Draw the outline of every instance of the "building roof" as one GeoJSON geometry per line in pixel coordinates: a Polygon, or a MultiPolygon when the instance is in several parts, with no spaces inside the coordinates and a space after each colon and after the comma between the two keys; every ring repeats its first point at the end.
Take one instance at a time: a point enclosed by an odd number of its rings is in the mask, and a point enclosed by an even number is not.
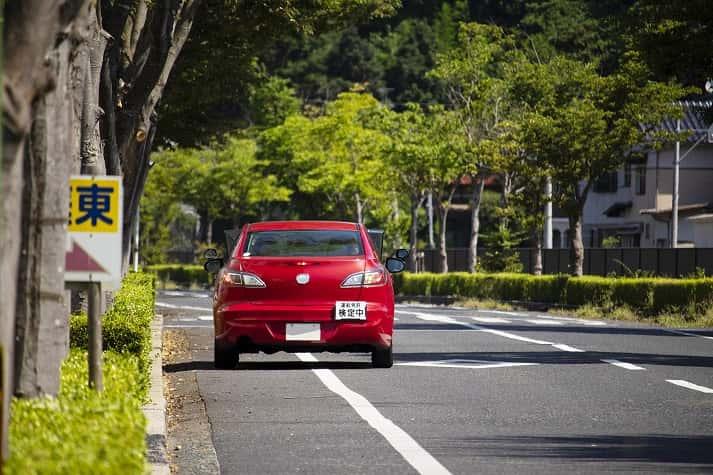
{"type": "MultiPolygon", "coordinates": [[[[684,114],[681,120],[681,131],[691,131],[693,132],[687,141],[695,141],[706,135],[707,130],[712,124],[705,120],[704,113],[713,109],[713,101],[709,100],[688,100],[675,103],[682,106],[684,114]]],[[[677,119],[670,119],[661,124],[660,128],[665,131],[675,133],[677,129],[677,119]]]]}
{"type": "MultiPolygon", "coordinates": [[[[687,215],[689,216],[701,214],[701,212],[707,212],[712,210],[710,203],[706,202],[707,203],[699,203],[683,205],[679,205],[678,208],[679,215],[687,215]]],[[[640,210],[640,214],[647,214],[657,219],[671,219],[672,208],[662,208],[660,209],[644,209],[640,210]]]]}

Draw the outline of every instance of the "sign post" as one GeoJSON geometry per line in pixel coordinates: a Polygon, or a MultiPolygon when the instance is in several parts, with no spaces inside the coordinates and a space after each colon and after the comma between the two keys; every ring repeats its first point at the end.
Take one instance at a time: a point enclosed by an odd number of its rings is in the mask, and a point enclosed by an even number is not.
{"type": "Polygon", "coordinates": [[[101,291],[118,289],[121,279],[122,217],[122,198],[121,177],[110,176],[75,175],[70,178],[70,209],[67,246],[65,258],[65,282],[72,284],[80,283],[87,287],[88,295],[88,348],[89,386],[98,391],[103,390],[101,361],[102,351],[101,303],[101,291]]]}

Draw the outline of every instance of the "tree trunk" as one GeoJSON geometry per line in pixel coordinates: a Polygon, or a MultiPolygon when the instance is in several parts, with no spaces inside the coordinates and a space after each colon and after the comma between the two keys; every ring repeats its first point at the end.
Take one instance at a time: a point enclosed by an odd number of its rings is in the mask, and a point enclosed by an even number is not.
{"type": "MultiPolygon", "coordinates": [[[[124,189],[124,215],[122,253],[124,260],[123,273],[128,269],[130,244],[130,233],[125,231],[133,229],[139,202],[147,176],[149,167],[149,155],[156,128],[155,109],[162,95],[174,64],[189,34],[200,0],[179,0],[175,2],[155,2],[151,10],[146,14],[144,27],[140,29],[134,48],[134,60],[124,73],[127,91],[121,94],[118,100],[122,105],[117,114],[117,139],[119,154],[122,158],[122,166],[124,189]]],[[[137,10],[129,40],[131,45],[142,12],[137,10]]]]}
{"type": "MultiPolygon", "coordinates": [[[[393,218],[396,223],[400,223],[400,208],[398,198],[394,197],[392,202],[393,214],[393,218]]],[[[394,244],[395,248],[400,249],[402,246],[402,236],[400,231],[400,227],[398,227],[394,237],[394,244]]]]}
{"type": "Polygon", "coordinates": [[[362,224],[363,224],[363,203],[361,199],[360,195],[358,192],[354,194],[354,196],[356,207],[357,219],[357,223],[362,224]]]}
{"type": "Polygon", "coordinates": [[[580,277],[583,275],[584,254],[584,250],[582,234],[582,208],[580,207],[575,214],[572,214],[568,217],[570,229],[571,242],[570,251],[570,271],[573,276],[580,277]]]}
{"type": "Polygon", "coordinates": [[[446,243],[447,219],[450,207],[449,203],[448,205],[442,205],[438,207],[438,215],[440,227],[439,228],[438,242],[439,258],[438,272],[447,274],[448,270],[447,252],[446,243]]]}
{"type": "Polygon", "coordinates": [[[206,242],[209,246],[212,245],[213,241],[213,228],[214,220],[212,219],[207,219],[206,228],[206,242]]]}
{"type": "Polygon", "coordinates": [[[69,206],[67,187],[71,165],[71,136],[65,132],[71,129],[71,108],[67,108],[68,99],[70,41],[63,41],[49,56],[56,80],[57,88],[38,101],[28,154],[25,217],[23,252],[21,263],[20,286],[18,290],[16,331],[18,346],[15,359],[16,381],[15,394],[22,397],[36,397],[43,394],[56,395],[59,389],[60,366],[68,351],[69,313],[64,286],[64,270],[66,246],[66,223],[69,206]]]}
{"type": "Polygon", "coordinates": [[[26,137],[30,130],[33,102],[53,86],[51,74],[45,63],[47,53],[54,43],[63,22],[71,22],[78,10],[77,4],[66,4],[59,0],[10,0],[4,4],[3,59],[4,69],[2,99],[3,111],[2,178],[0,191],[3,201],[0,211],[0,278],[0,331],[0,379],[3,404],[0,408],[0,435],[0,458],[4,460],[8,456],[7,433],[10,398],[13,392],[12,384],[13,380],[15,308],[21,239],[20,235],[23,183],[23,175],[26,137]]]}
{"type": "Polygon", "coordinates": [[[533,233],[534,244],[533,263],[533,275],[542,275],[543,271],[542,246],[543,242],[542,237],[542,229],[535,229],[533,233]]]}
{"type": "Polygon", "coordinates": [[[81,174],[102,175],[106,173],[106,167],[103,152],[103,148],[100,130],[100,120],[104,114],[99,105],[99,100],[102,64],[107,41],[107,34],[103,31],[99,22],[97,9],[90,3],[88,13],[83,19],[87,22],[78,26],[83,40],[78,49],[77,56],[84,74],[82,81],[82,108],[80,134],[80,148],[81,174]]]}
{"type": "Polygon", "coordinates": [[[480,223],[479,216],[482,194],[484,189],[485,179],[483,175],[479,174],[473,178],[473,189],[471,197],[471,233],[469,245],[468,260],[468,271],[472,273],[476,272],[477,264],[477,248],[478,244],[480,223]]]}
{"type": "Polygon", "coordinates": [[[457,188],[458,182],[456,179],[451,185],[447,199],[438,203],[438,215],[440,223],[439,236],[439,273],[446,273],[449,271],[448,267],[446,241],[447,231],[447,220],[453,197],[457,188]]]}
{"type": "Polygon", "coordinates": [[[417,272],[417,263],[418,219],[418,209],[422,199],[417,195],[411,195],[410,212],[411,218],[409,242],[410,250],[408,261],[408,267],[411,272],[417,272]]]}

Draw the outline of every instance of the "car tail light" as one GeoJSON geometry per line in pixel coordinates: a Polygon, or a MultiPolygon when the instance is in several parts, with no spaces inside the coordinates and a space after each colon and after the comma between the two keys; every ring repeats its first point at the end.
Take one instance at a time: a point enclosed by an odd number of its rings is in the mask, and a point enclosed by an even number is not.
{"type": "Polygon", "coordinates": [[[349,275],[341,284],[341,288],[369,286],[378,286],[386,284],[386,276],[383,267],[378,269],[365,272],[361,272],[349,275]]]}
{"type": "Polygon", "coordinates": [[[257,276],[253,274],[244,272],[235,272],[225,271],[222,276],[222,280],[223,284],[232,287],[261,288],[266,287],[266,284],[257,276]]]}

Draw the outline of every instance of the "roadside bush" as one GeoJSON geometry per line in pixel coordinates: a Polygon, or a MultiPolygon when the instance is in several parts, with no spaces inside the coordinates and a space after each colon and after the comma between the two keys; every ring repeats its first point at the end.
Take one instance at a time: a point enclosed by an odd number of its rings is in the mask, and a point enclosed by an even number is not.
{"type": "Polygon", "coordinates": [[[696,290],[698,279],[690,280],[662,279],[658,279],[653,288],[653,312],[657,314],[665,312],[671,312],[687,314],[691,314],[695,313],[696,303],[696,290]]]}
{"type": "Polygon", "coordinates": [[[13,401],[9,433],[11,454],[4,469],[7,474],[85,474],[108,473],[142,474],[146,472],[145,455],[145,437],[146,423],[141,407],[142,394],[139,379],[139,357],[129,354],[104,353],[103,370],[104,392],[98,393],[87,387],[88,374],[86,350],[73,349],[62,367],[60,392],[57,398],[17,399],[13,401]]]}
{"type": "MultiPolygon", "coordinates": [[[[119,291],[115,295],[113,305],[102,318],[103,350],[133,355],[137,358],[140,375],[139,386],[145,395],[148,387],[151,343],[151,324],[154,312],[155,277],[150,274],[140,273],[131,273],[126,276],[119,291]]],[[[81,314],[70,317],[70,348],[87,349],[88,340],[87,321],[87,314],[81,314]]]]}
{"type": "Polygon", "coordinates": [[[577,278],[569,278],[566,285],[566,298],[565,303],[570,305],[579,306],[590,304],[600,306],[608,306],[612,303],[613,279],[609,278],[592,276],[585,276],[577,278]]]}
{"type": "Polygon", "coordinates": [[[157,276],[161,288],[165,287],[167,283],[172,283],[180,287],[188,287],[195,286],[204,287],[212,285],[213,279],[211,275],[205,271],[201,265],[191,265],[168,264],[164,265],[151,265],[144,268],[145,272],[153,274],[157,276]]]}
{"type": "Polygon", "coordinates": [[[405,296],[448,296],[468,299],[533,302],[560,305],[564,304],[577,307],[594,306],[610,311],[616,308],[626,308],[640,316],[653,316],[668,312],[681,314],[685,318],[707,314],[713,305],[713,278],[695,279],[629,278],[588,276],[573,278],[566,275],[535,276],[527,274],[500,273],[496,274],[478,273],[474,274],[462,273],[435,274],[429,273],[405,273],[395,276],[395,292],[405,296]]]}
{"type": "Polygon", "coordinates": [[[656,280],[649,278],[619,278],[612,280],[612,303],[617,306],[625,306],[631,309],[638,309],[645,314],[651,311],[653,295],[653,290],[656,280]]]}

